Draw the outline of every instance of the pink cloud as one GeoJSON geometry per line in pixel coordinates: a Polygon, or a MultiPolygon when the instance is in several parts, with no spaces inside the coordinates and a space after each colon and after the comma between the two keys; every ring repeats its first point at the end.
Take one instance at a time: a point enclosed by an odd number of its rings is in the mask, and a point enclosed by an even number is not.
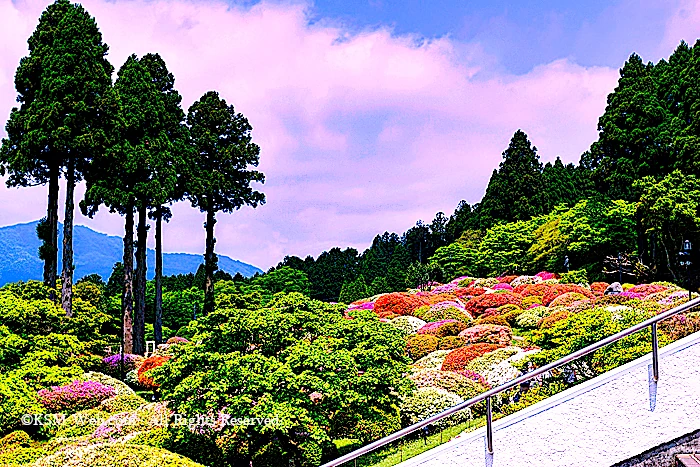
{"type": "MultiPolygon", "coordinates": [[[[304,256],[338,245],[366,248],[375,234],[386,230],[403,232],[419,218],[429,221],[439,209],[449,214],[461,198],[476,203],[513,132],[522,127],[547,161],[560,154],[566,161],[575,161],[596,137],[596,119],[604,111],[606,95],[615,87],[617,71],[609,68],[583,67],[564,59],[540,66],[521,76],[498,74],[488,68],[493,58],[484,56],[479,44],[459,44],[445,36],[417,46],[415,36],[396,36],[384,29],[349,36],[340,26],[325,22],[308,25],[305,4],[260,4],[250,8],[231,7],[219,2],[90,0],[82,3],[97,20],[110,51],[110,59],[117,69],[130,53],[160,52],[174,74],[186,108],[207,90],[214,89],[248,117],[254,128],[254,138],[262,148],[260,169],[267,175],[267,204],[255,210],[245,208],[231,215],[219,215],[217,251],[267,269],[288,254],[304,256]]],[[[0,0],[0,114],[4,118],[15,99],[12,77],[45,2],[0,0]]],[[[203,215],[179,202],[164,239],[167,251],[202,252],[204,247],[203,215]]],[[[45,215],[45,188],[9,190],[2,186],[1,224],[32,220],[45,215]]],[[[102,212],[93,221],[78,217],[78,222],[108,233],[122,235],[121,218],[102,212]]]]}

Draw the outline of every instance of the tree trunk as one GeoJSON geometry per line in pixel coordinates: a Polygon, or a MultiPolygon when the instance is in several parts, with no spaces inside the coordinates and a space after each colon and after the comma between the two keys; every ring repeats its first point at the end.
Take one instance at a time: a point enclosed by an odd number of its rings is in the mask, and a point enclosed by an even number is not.
{"type": "Polygon", "coordinates": [[[154,336],[156,345],[162,344],[162,334],[162,254],[162,207],[158,206],[156,213],[155,248],[155,309],[154,336]]]}
{"type": "Polygon", "coordinates": [[[214,237],[215,213],[213,209],[208,209],[205,226],[206,230],[205,272],[205,299],[203,312],[205,316],[214,310],[214,288],[213,275],[217,268],[217,259],[213,249],[216,241],[214,237]]]}
{"type": "MultiPolygon", "coordinates": [[[[50,171],[48,200],[47,217],[47,221],[50,231],[50,250],[45,257],[43,279],[44,277],[44,285],[53,290],[56,289],[58,254],[58,207],[59,185],[59,169],[57,164],[51,166],[50,171]]],[[[56,300],[55,291],[51,293],[51,300],[56,300]]]]}
{"type": "Polygon", "coordinates": [[[146,252],[147,230],[147,210],[145,204],[142,204],[138,210],[139,217],[137,231],[136,262],[135,300],[134,327],[134,353],[142,356],[145,352],[145,321],[146,299],[146,252]]]}
{"type": "Polygon", "coordinates": [[[63,249],[62,264],[63,262],[62,275],[62,280],[61,301],[62,307],[68,317],[72,317],[72,298],[73,262],[73,241],[72,237],[73,229],[74,203],[75,175],[74,158],[69,158],[66,170],[66,194],[64,224],[63,249]]]}
{"type": "Polygon", "coordinates": [[[134,222],[134,209],[130,205],[127,209],[125,223],[125,233],[123,241],[124,248],[123,255],[124,279],[124,289],[122,299],[123,324],[124,348],[124,353],[133,353],[133,269],[134,255],[133,244],[134,222]]]}

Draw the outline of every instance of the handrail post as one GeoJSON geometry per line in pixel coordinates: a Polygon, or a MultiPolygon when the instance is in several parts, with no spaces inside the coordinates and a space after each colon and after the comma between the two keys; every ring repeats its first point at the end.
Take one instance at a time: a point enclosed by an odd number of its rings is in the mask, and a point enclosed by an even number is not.
{"type": "Polygon", "coordinates": [[[492,455],[494,451],[493,448],[492,420],[492,405],[491,398],[490,396],[486,398],[486,432],[487,452],[492,455]]]}
{"type": "Polygon", "coordinates": [[[658,344],[657,323],[652,323],[651,327],[652,335],[652,362],[653,378],[656,383],[659,379],[659,365],[658,348],[658,344]]]}

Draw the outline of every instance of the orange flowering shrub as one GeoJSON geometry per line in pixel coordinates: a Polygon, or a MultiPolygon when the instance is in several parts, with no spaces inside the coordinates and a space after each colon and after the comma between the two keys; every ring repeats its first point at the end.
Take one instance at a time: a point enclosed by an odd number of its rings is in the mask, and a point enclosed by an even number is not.
{"type": "Polygon", "coordinates": [[[591,291],[598,296],[602,296],[607,288],[610,284],[606,282],[595,282],[591,284],[590,283],[591,291]]]}
{"type": "Polygon", "coordinates": [[[441,370],[444,371],[460,371],[465,369],[467,364],[473,360],[484,355],[485,354],[503,347],[502,345],[482,343],[478,343],[465,346],[454,350],[447,355],[442,365],[441,370]]]}
{"type": "Polygon", "coordinates": [[[482,315],[487,308],[496,308],[508,304],[520,305],[522,301],[523,297],[518,294],[507,292],[502,293],[497,293],[485,294],[474,298],[468,301],[465,308],[472,316],[482,315]]]}
{"type": "Polygon", "coordinates": [[[377,299],[374,306],[374,311],[378,314],[380,318],[389,317],[393,312],[394,316],[411,314],[415,310],[425,304],[422,300],[414,296],[401,293],[391,293],[382,296],[377,299]]]}
{"type": "Polygon", "coordinates": [[[167,356],[154,355],[150,357],[145,360],[139,368],[137,374],[139,383],[143,386],[147,388],[152,390],[158,387],[154,382],[152,378],[146,374],[148,370],[162,366],[171,357],[167,356]]]}
{"type": "Polygon", "coordinates": [[[458,297],[478,296],[483,295],[486,291],[486,289],[481,287],[458,287],[453,290],[453,293],[458,297]]]}
{"type": "Polygon", "coordinates": [[[596,298],[593,302],[596,306],[615,305],[621,304],[630,300],[629,297],[618,294],[612,295],[607,295],[596,298]]]}
{"type": "Polygon", "coordinates": [[[575,292],[579,293],[583,295],[587,298],[595,298],[595,295],[589,290],[585,288],[578,285],[572,284],[555,284],[550,286],[550,289],[544,294],[542,302],[544,305],[549,306],[552,301],[559,296],[569,292],[575,292]]]}
{"type": "Polygon", "coordinates": [[[504,283],[509,284],[515,279],[520,276],[513,275],[509,275],[507,276],[506,276],[498,278],[500,283],[504,283]]]}
{"type": "Polygon", "coordinates": [[[503,326],[507,326],[509,325],[508,321],[506,317],[501,315],[492,315],[490,316],[482,317],[476,320],[475,320],[473,324],[493,324],[503,326]]]}
{"type": "Polygon", "coordinates": [[[656,293],[664,291],[668,289],[668,287],[656,284],[640,284],[635,286],[627,291],[631,293],[640,294],[645,297],[653,293],[656,293]]]}
{"type": "Polygon", "coordinates": [[[448,301],[452,302],[456,300],[456,295],[449,293],[440,293],[436,294],[429,294],[420,298],[425,302],[430,305],[439,304],[437,303],[448,301]]]}

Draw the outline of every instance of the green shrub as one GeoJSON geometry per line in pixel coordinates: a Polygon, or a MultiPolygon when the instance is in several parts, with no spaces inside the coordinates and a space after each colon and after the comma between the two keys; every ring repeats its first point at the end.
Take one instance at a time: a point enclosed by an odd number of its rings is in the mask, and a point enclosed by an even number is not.
{"type": "Polygon", "coordinates": [[[375,409],[371,415],[363,417],[359,420],[353,432],[354,437],[364,443],[368,443],[376,440],[388,435],[401,429],[401,416],[397,407],[392,412],[388,413],[375,409]]]}
{"type": "Polygon", "coordinates": [[[583,269],[573,270],[566,273],[562,274],[560,278],[559,283],[564,284],[588,284],[587,270],[583,269]]]}
{"type": "Polygon", "coordinates": [[[436,350],[438,346],[439,340],[436,336],[425,334],[421,335],[410,336],[407,340],[406,351],[413,361],[418,360],[436,350]]]}
{"type": "Polygon", "coordinates": [[[39,402],[35,391],[30,388],[24,381],[10,374],[0,375],[0,435],[5,434],[21,426],[21,416],[27,414],[39,414],[44,412],[39,402]]]}
{"type": "Polygon", "coordinates": [[[129,411],[133,411],[148,403],[145,399],[135,394],[123,394],[112,397],[101,402],[99,409],[103,411],[111,414],[129,411]]]}
{"type": "Polygon", "coordinates": [[[33,467],[82,467],[89,466],[112,467],[203,467],[203,466],[177,454],[158,448],[125,444],[109,444],[95,444],[83,446],[69,446],[36,462],[33,467]]]}
{"type": "Polygon", "coordinates": [[[19,447],[8,451],[0,451],[0,464],[4,467],[25,466],[47,455],[47,452],[39,448],[23,447],[19,447]]]}
{"type": "Polygon", "coordinates": [[[89,409],[74,413],[65,419],[57,428],[54,436],[65,438],[78,437],[92,434],[102,422],[108,418],[108,414],[98,409],[89,409]]]}
{"type": "Polygon", "coordinates": [[[440,339],[438,346],[438,350],[449,350],[458,348],[466,345],[466,341],[463,337],[457,336],[448,336],[440,339]]]}
{"type": "Polygon", "coordinates": [[[433,322],[450,319],[454,319],[462,322],[466,324],[470,323],[472,320],[471,316],[465,312],[455,307],[449,307],[445,308],[439,307],[432,307],[425,305],[418,308],[411,313],[414,316],[421,319],[426,322],[433,322]]]}
{"type": "Polygon", "coordinates": [[[17,430],[12,432],[0,439],[0,452],[6,452],[12,449],[19,447],[26,447],[30,444],[31,439],[27,433],[21,430],[17,430]]]}

